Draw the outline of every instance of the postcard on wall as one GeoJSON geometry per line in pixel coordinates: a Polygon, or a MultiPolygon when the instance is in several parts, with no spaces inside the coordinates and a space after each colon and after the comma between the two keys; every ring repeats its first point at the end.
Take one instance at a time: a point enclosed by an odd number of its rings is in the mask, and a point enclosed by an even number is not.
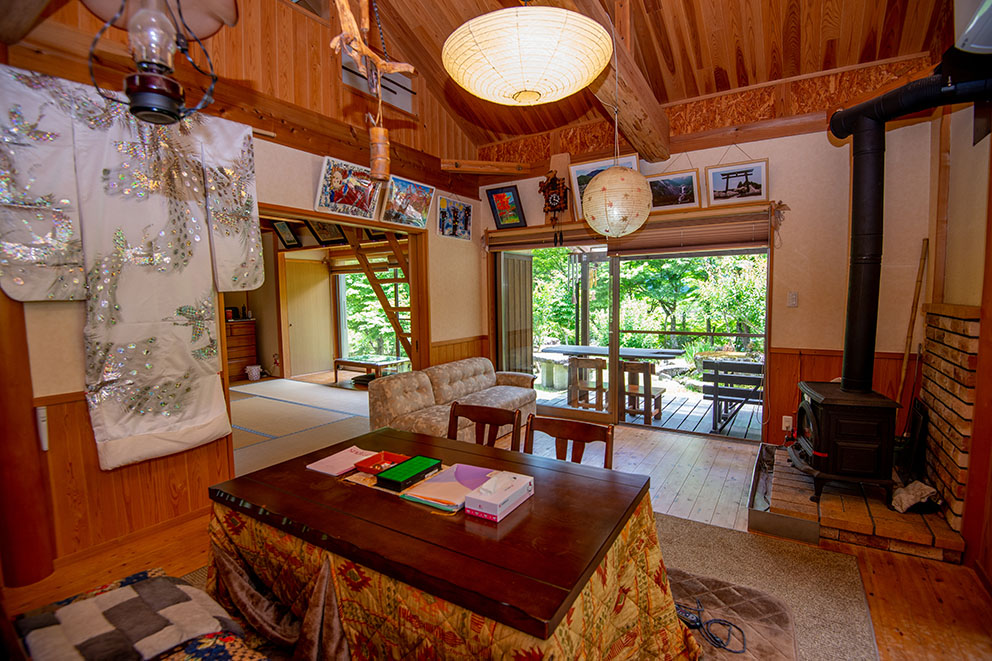
{"type": "Polygon", "coordinates": [[[698,169],[670,172],[647,177],[652,192],[652,211],[673,211],[700,207],[698,169]]]}
{"type": "Polygon", "coordinates": [[[407,225],[425,229],[434,193],[434,187],[415,182],[395,176],[391,176],[388,184],[386,197],[384,202],[382,217],[383,221],[407,225]]]}
{"type": "Polygon", "coordinates": [[[507,187],[495,188],[486,190],[496,228],[501,229],[527,226],[517,186],[512,185],[507,187]]]}
{"type": "Polygon", "coordinates": [[[708,191],[708,206],[715,206],[764,202],[768,201],[768,163],[767,158],[753,161],[706,167],[706,184],[708,191]]]}
{"type": "MultiPolygon", "coordinates": [[[[586,187],[590,180],[602,171],[614,166],[614,158],[599,161],[570,165],[570,170],[575,209],[577,218],[583,218],[581,199],[586,187]]],[[[636,153],[619,158],[617,165],[638,171],[638,157],[636,153]]]]}
{"type": "Polygon", "coordinates": [[[471,241],[472,205],[443,195],[438,194],[438,232],[442,235],[471,241]]]}
{"type": "Polygon", "coordinates": [[[356,218],[371,219],[375,218],[381,183],[371,179],[369,168],[325,156],[314,207],[318,211],[339,214],[356,218]]]}

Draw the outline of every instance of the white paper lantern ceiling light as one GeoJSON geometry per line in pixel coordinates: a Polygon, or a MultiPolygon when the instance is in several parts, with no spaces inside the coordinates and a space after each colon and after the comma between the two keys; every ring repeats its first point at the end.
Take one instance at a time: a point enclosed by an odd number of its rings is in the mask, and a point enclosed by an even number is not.
{"type": "Polygon", "coordinates": [[[608,63],[613,51],[610,35],[599,23],[576,12],[558,8],[522,6],[495,11],[475,18],[458,27],[446,40],[442,52],[443,66],[457,83],[475,96],[500,104],[514,106],[529,106],[552,102],[568,96],[588,86],[602,71],[608,63]]]}
{"type": "Polygon", "coordinates": [[[602,235],[612,238],[617,238],[632,233],[641,227],[650,213],[652,198],[650,184],[644,176],[635,170],[620,166],[613,166],[599,173],[588,182],[582,197],[582,208],[585,220],[593,230],[602,235]]]}

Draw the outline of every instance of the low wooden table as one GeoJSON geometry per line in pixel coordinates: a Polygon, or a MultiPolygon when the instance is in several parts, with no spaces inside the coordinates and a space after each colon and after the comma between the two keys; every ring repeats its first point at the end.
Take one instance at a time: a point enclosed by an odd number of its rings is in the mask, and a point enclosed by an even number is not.
{"type": "MultiPolygon", "coordinates": [[[[382,608],[381,595],[405,595],[399,604],[371,616],[370,636],[403,636],[411,621],[419,622],[425,632],[432,617],[441,616],[444,630],[461,620],[469,631],[456,628],[456,636],[438,634],[437,644],[479,644],[479,627],[494,639],[489,645],[520,643],[512,638],[557,646],[558,655],[566,651],[560,640],[548,640],[559,626],[601,627],[619,638],[627,636],[632,643],[653,649],[671,645],[674,657],[696,658],[693,645],[675,615],[650,507],[649,478],[385,428],[209,488],[214,503],[213,542],[237,550],[242,557],[275,563],[269,570],[276,584],[293,559],[280,556],[281,543],[299,550],[301,564],[322,551],[332,553],[343,623],[351,644],[367,640],[360,615],[369,604],[356,605],[362,598],[375,598],[375,607],[382,608]],[[350,446],[440,458],[446,465],[460,462],[535,476],[535,495],[498,524],[465,515],[464,511],[449,516],[397,496],[308,470],[304,467],[314,461],[350,446]],[[640,602],[624,613],[636,617],[622,631],[613,631],[626,598],[640,602]],[[433,595],[425,611],[402,614],[424,600],[406,595],[406,591],[433,595]],[[628,628],[636,628],[646,642],[633,643],[628,628]],[[611,590],[608,596],[587,594],[592,589],[611,590]],[[372,597],[357,594],[371,582],[372,597]],[[501,623],[519,631],[499,634],[501,623]],[[396,619],[395,632],[382,619],[396,619]],[[396,580],[390,588],[380,581],[396,580]],[[584,594],[583,608],[575,600],[584,594]]],[[[297,604],[308,588],[284,595],[297,604]]],[[[589,631],[583,631],[586,646],[607,643],[587,638],[589,631]]],[[[266,567],[249,567],[264,579],[266,567]]],[[[559,638],[576,643],[573,632],[559,638]]]]}
{"type": "Polygon", "coordinates": [[[374,373],[376,378],[381,378],[383,369],[403,364],[409,362],[407,358],[397,358],[393,356],[379,355],[361,355],[342,358],[338,358],[334,359],[334,381],[338,382],[338,372],[340,368],[347,367],[364,370],[366,374],[374,373]]]}

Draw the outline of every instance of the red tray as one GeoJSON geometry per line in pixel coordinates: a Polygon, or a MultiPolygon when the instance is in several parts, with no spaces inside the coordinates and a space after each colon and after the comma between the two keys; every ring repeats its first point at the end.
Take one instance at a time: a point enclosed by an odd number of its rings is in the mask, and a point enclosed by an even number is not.
{"type": "Polygon", "coordinates": [[[407,460],[409,456],[391,452],[383,451],[370,456],[356,463],[355,468],[362,472],[375,475],[392,466],[407,460]]]}

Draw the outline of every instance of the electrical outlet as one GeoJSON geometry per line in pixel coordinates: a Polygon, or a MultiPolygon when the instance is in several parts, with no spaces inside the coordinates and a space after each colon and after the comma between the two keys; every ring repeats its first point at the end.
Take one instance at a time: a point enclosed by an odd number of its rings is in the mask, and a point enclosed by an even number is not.
{"type": "Polygon", "coordinates": [[[798,307],[798,291],[789,291],[787,295],[787,307],[798,307]]]}
{"type": "Polygon", "coordinates": [[[782,431],[792,431],[793,427],[793,420],[792,416],[783,416],[782,421],[782,431]]]}

